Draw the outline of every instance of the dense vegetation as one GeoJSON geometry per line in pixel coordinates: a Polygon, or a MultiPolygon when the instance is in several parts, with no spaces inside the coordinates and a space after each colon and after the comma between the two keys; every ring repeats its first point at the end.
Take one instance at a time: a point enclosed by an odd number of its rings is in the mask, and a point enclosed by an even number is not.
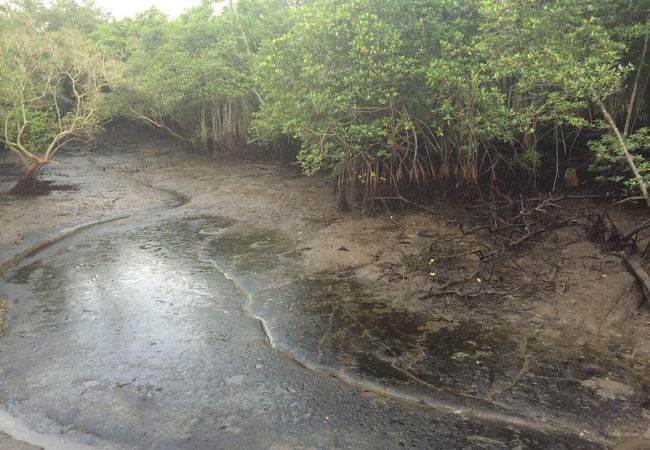
{"type": "Polygon", "coordinates": [[[341,206],[370,209],[390,203],[423,203],[439,195],[468,197],[561,188],[565,174],[602,181],[607,190],[648,201],[647,186],[650,181],[650,51],[650,3],[645,0],[246,0],[216,4],[206,1],[172,21],[154,8],[133,19],[113,20],[88,1],[58,0],[48,8],[37,0],[5,1],[0,12],[0,114],[4,122],[3,143],[27,160],[72,138],[88,136],[101,120],[121,118],[143,121],[193,145],[217,152],[231,151],[251,142],[264,148],[280,145],[298,148],[297,161],[306,173],[325,171],[338,178],[341,206]],[[84,83],[95,90],[87,96],[75,97],[74,75],[57,69],[51,75],[49,66],[78,66],[84,83]],[[75,129],[68,125],[93,98],[91,116],[81,114],[75,129]],[[30,60],[21,66],[14,61],[27,46],[30,60]]]}

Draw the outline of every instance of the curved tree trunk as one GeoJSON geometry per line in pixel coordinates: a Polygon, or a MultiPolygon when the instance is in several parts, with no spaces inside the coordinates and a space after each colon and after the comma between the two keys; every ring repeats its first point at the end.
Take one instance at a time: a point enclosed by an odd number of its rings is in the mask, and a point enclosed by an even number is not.
{"type": "Polygon", "coordinates": [[[38,174],[40,170],[46,163],[46,161],[38,158],[32,158],[32,159],[23,178],[20,179],[10,192],[19,195],[32,195],[38,193],[41,189],[41,184],[38,180],[38,174]]]}

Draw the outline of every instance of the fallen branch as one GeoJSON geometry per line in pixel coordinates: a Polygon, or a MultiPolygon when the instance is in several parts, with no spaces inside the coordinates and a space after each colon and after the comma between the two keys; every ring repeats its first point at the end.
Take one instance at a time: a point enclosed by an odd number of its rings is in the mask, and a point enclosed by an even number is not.
{"type": "Polygon", "coordinates": [[[430,291],[419,299],[427,299],[442,296],[447,296],[452,295],[463,298],[476,298],[490,296],[505,297],[519,291],[522,287],[518,287],[508,291],[502,290],[485,289],[469,292],[463,292],[457,289],[450,289],[430,291]]]}
{"type": "Polygon", "coordinates": [[[530,239],[546,232],[554,230],[570,223],[578,219],[580,216],[575,216],[553,224],[549,226],[539,228],[532,232],[514,241],[510,242],[505,247],[509,249],[519,246],[530,239]]]}
{"type": "Polygon", "coordinates": [[[495,250],[488,254],[483,257],[484,260],[489,259],[501,253],[505,250],[509,250],[519,246],[531,239],[544,233],[557,229],[570,223],[580,218],[582,216],[574,216],[567,219],[557,222],[545,227],[541,227],[517,239],[506,244],[503,248],[495,250]]]}
{"type": "Polygon", "coordinates": [[[129,108],[136,118],[138,118],[144,121],[148,124],[164,130],[174,137],[185,142],[191,143],[191,140],[187,138],[176,132],[168,126],[161,120],[161,122],[158,122],[138,112],[134,108],[129,108]]]}
{"type": "Polygon", "coordinates": [[[629,232],[624,236],[620,239],[623,241],[627,241],[636,234],[640,233],[640,232],[649,227],[650,227],[650,219],[649,219],[644,222],[629,232]]]}
{"type": "Polygon", "coordinates": [[[635,278],[641,285],[645,297],[637,304],[637,309],[641,307],[645,302],[650,302],[650,277],[637,259],[630,256],[625,253],[621,252],[615,254],[622,259],[626,268],[635,278]]]}

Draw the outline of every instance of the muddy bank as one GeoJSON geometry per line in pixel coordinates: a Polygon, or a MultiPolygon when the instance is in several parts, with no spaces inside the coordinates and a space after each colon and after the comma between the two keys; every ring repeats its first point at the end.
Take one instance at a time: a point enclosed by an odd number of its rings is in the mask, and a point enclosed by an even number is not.
{"type": "Polygon", "coordinates": [[[157,427],[156,421],[187,437],[190,447],[205,439],[258,448],[270,435],[284,443],[355,448],[446,445],[454,447],[592,448],[633,435],[648,435],[648,389],[650,320],[646,311],[634,312],[636,285],[618,261],[572,233],[558,232],[517,252],[514,261],[521,269],[515,282],[527,289],[510,296],[423,298],[432,281],[425,275],[394,269],[405,255],[415,255],[448,229],[449,210],[435,217],[414,214],[354,220],[337,214],[329,179],[301,177],[296,171],[261,162],[239,161],[217,162],[202,154],[183,153],[166,139],[115,135],[100,149],[63,154],[61,171],[48,175],[61,183],[73,177],[79,189],[55,192],[32,201],[3,197],[2,257],[6,259],[48,237],[61,238],[68,227],[116,217],[124,219],[75,232],[26,259],[6,274],[2,290],[10,302],[7,336],[0,341],[5,357],[0,385],[3,400],[30,423],[40,424],[43,413],[63,426],[123,444],[144,439],[161,449],[181,445],[157,427]],[[97,423],[108,407],[130,418],[128,422],[97,423]],[[535,278],[553,279],[552,288],[536,289],[535,278]],[[30,359],[14,361],[26,345],[34,351],[30,359]],[[359,433],[368,424],[377,431],[362,440],[359,433]],[[240,431],[264,425],[245,440],[240,431]],[[300,426],[322,437],[318,440],[307,439],[300,426]],[[425,431],[427,420],[441,427],[425,431]],[[341,411],[345,404],[355,415],[341,411]]]}

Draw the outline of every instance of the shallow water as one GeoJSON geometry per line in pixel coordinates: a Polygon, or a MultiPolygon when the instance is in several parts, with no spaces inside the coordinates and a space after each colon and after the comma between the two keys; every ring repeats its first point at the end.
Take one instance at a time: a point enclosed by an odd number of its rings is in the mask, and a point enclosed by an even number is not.
{"type": "Polygon", "coordinates": [[[496,447],[591,448],[597,445],[575,437],[567,424],[582,423],[586,436],[597,436],[601,423],[639,414],[633,403],[602,399],[580,382],[586,377],[597,378],[619,369],[597,365],[598,361],[573,362],[566,366],[567,373],[553,374],[541,356],[533,362],[528,354],[543,348],[499,329],[486,329],[469,319],[457,320],[419,315],[397,309],[385,298],[344,271],[309,278],[301,271],[301,254],[291,236],[279,232],[240,226],[234,220],[208,216],[183,217],[162,214],[84,230],[28,259],[9,273],[0,285],[10,302],[6,335],[0,342],[0,397],[34,424],[47,417],[59,425],[123,445],[147,448],[204,448],[209,443],[223,447],[269,448],[269,444],[356,448],[389,448],[405,446],[428,448],[473,446],[479,441],[496,447]],[[558,381],[567,385],[559,395],[552,393],[558,381]]]}

